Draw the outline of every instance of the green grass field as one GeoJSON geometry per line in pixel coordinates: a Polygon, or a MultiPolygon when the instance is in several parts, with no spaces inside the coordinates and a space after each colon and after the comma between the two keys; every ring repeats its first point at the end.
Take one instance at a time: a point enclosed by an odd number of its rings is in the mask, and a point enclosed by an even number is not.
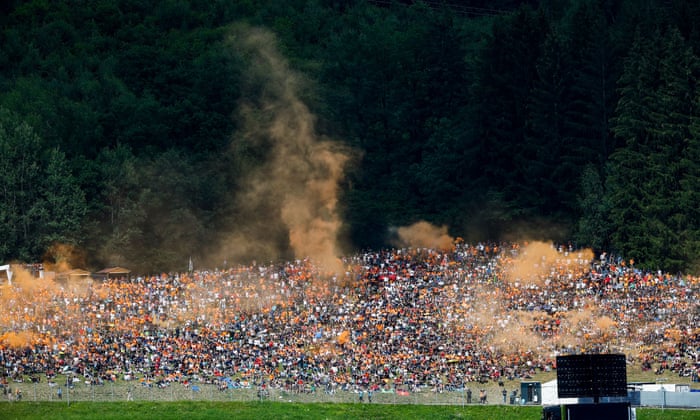
{"type": "MultiPolygon", "coordinates": [[[[75,403],[59,402],[0,402],[0,416],[3,420],[54,419],[78,419],[82,420],[101,419],[216,419],[227,418],[260,420],[265,419],[400,419],[404,420],[419,419],[479,419],[512,420],[541,419],[541,407],[533,406],[445,406],[423,405],[354,404],[302,403],[258,402],[224,402],[182,401],[178,402],[79,402],[75,403]]],[[[684,410],[667,410],[644,408],[637,408],[637,420],[659,420],[664,419],[687,420],[700,418],[700,411],[684,410]]]]}

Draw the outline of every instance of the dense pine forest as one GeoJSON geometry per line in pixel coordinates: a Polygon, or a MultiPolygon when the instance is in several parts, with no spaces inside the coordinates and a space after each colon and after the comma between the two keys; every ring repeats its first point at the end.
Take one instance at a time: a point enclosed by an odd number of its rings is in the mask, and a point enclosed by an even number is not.
{"type": "Polygon", "coordinates": [[[212,266],[257,258],[289,258],[388,246],[395,229],[424,220],[468,241],[531,239],[562,241],[634,259],[640,267],[696,273],[700,264],[700,3],[692,0],[407,1],[279,0],[246,1],[32,0],[0,3],[0,262],[62,260],[85,267],[120,265],[143,271],[184,270],[189,259],[212,266]]]}

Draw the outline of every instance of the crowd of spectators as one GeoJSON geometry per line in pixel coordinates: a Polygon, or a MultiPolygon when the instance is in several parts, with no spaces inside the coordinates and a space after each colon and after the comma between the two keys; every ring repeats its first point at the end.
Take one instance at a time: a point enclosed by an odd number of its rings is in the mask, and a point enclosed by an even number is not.
{"type": "Polygon", "coordinates": [[[634,263],[603,254],[595,257],[569,246],[549,245],[555,253],[534,260],[539,269],[523,275],[510,269],[528,249],[526,244],[509,243],[469,244],[459,242],[449,251],[421,248],[391,249],[360,253],[343,259],[344,274],[327,273],[308,260],[116,279],[85,281],[18,283],[0,290],[0,382],[18,381],[69,373],[96,383],[119,380],[137,380],[145,386],[166,387],[172,384],[216,383],[221,389],[256,386],[298,392],[349,390],[407,392],[423,389],[439,391],[469,388],[469,383],[529,378],[539,371],[555,369],[557,354],[610,352],[627,354],[628,362],[656,372],[670,371],[696,381],[700,365],[700,314],[698,310],[700,278],[639,270],[634,263]]]}

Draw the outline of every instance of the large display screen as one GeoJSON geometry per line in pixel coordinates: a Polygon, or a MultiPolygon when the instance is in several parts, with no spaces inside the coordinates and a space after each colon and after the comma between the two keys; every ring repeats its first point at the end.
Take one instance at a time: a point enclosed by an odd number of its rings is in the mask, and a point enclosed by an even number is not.
{"type": "Polygon", "coordinates": [[[626,358],[624,354],[583,354],[577,355],[558,356],[556,360],[557,364],[557,385],[559,398],[614,397],[623,397],[627,395],[626,358]]]}

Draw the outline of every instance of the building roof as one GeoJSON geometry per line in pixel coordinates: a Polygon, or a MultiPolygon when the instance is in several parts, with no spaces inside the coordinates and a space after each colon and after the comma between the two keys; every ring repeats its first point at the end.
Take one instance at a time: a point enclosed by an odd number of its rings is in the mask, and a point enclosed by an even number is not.
{"type": "Polygon", "coordinates": [[[128,269],[121,267],[109,267],[111,268],[106,268],[97,272],[97,274],[104,274],[108,275],[113,274],[128,274],[132,272],[128,269]]]}

